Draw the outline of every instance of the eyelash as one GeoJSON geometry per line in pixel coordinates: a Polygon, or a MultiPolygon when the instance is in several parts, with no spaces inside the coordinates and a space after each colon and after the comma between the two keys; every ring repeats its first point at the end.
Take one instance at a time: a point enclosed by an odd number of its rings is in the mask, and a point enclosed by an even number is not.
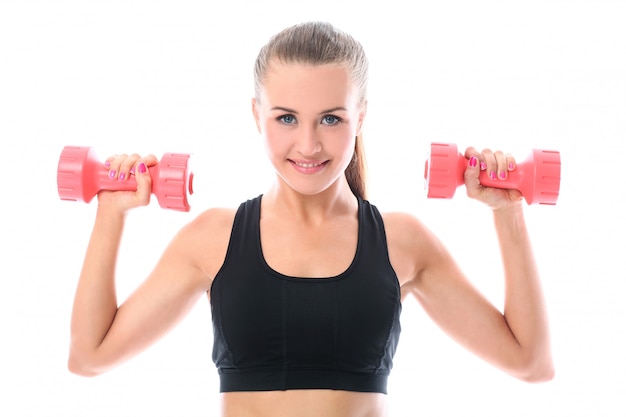
{"type": "Polygon", "coordinates": [[[333,118],[334,120],[335,121],[331,124],[329,125],[333,126],[338,124],[343,121],[342,120],[342,119],[336,116],[332,115],[327,115],[323,117],[322,120],[324,120],[328,118],[333,118]]]}
{"type": "MultiPolygon", "coordinates": [[[[337,125],[343,121],[340,117],[332,115],[326,115],[322,117],[321,122],[324,124],[331,126],[337,125]],[[332,123],[323,123],[327,118],[331,118],[334,119],[332,123]]],[[[295,116],[290,114],[286,114],[278,117],[277,118],[278,121],[284,124],[289,125],[293,124],[296,120],[295,116]],[[290,122],[286,122],[285,120],[286,118],[290,118],[294,121],[290,122]]]]}

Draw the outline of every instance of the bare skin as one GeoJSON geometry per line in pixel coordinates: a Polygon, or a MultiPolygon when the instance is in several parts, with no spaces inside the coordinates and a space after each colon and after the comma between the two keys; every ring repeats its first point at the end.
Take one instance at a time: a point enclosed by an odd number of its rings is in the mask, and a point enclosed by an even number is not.
{"type": "Polygon", "coordinates": [[[387,417],[387,403],[385,394],[324,390],[299,390],[295,391],[284,391],[243,393],[239,392],[222,394],[222,417],[294,417],[298,416],[309,417],[327,416],[332,417],[387,417]]]}
{"type": "MultiPolygon", "coordinates": [[[[292,64],[269,73],[261,103],[253,101],[253,112],[277,175],[273,187],[263,196],[261,208],[261,240],[264,258],[272,268],[287,275],[303,277],[330,277],[342,273],[354,259],[357,242],[357,199],[352,195],[343,172],[354,147],[353,137],[360,131],[365,109],[357,104],[349,82],[338,68],[314,67],[292,64]]],[[[539,278],[523,216],[520,192],[481,187],[477,180],[483,162],[486,171],[504,175],[515,168],[515,159],[502,153],[468,148],[465,155],[472,161],[464,176],[468,194],[490,207],[500,244],[506,287],[504,312],[497,311],[471,284],[440,241],[413,215],[402,213],[383,213],[391,263],[398,277],[403,297],[415,297],[435,322],[455,340],[486,361],[521,380],[533,382],[550,380],[553,374],[547,320],[539,278]]],[[[157,162],[153,156],[122,155],[110,158],[111,170],[128,176],[132,167],[138,183],[138,192],[101,192],[92,236],[88,247],[74,303],[69,368],[74,373],[90,376],[105,372],[141,352],[172,329],[199,299],[209,294],[210,286],[224,260],[235,213],[235,209],[209,209],[183,228],[174,238],[143,284],[119,306],[115,292],[115,263],[127,211],[150,201],[150,177],[142,169],[157,162]]],[[[221,397],[221,417],[310,417],[315,416],[386,417],[386,395],[325,390],[296,390],[292,391],[223,393],[221,397]]]]}

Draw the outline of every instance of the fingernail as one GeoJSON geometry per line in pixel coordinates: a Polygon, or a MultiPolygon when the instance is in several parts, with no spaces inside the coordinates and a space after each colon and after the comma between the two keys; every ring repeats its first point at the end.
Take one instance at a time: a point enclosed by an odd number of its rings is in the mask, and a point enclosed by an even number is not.
{"type": "Polygon", "coordinates": [[[507,172],[503,171],[499,173],[501,174],[499,175],[502,180],[506,179],[506,173],[507,172]]]}
{"type": "Polygon", "coordinates": [[[509,170],[513,170],[515,167],[516,166],[512,163],[509,163],[508,168],[509,170]]]}
{"type": "Polygon", "coordinates": [[[129,172],[131,173],[129,174],[134,174],[135,170],[135,169],[136,168],[132,167],[129,172]]]}
{"type": "Polygon", "coordinates": [[[116,171],[115,170],[111,170],[109,173],[109,177],[112,178],[114,178],[116,174],[116,171]]]}
{"type": "Polygon", "coordinates": [[[145,163],[141,162],[138,166],[139,172],[141,173],[145,173],[146,171],[146,167],[145,163]]]}
{"type": "Polygon", "coordinates": [[[472,167],[476,167],[477,163],[477,158],[473,156],[472,156],[469,161],[469,166],[472,167]]]}
{"type": "Polygon", "coordinates": [[[118,177],[120,181],[124,180],[125,176],[126,175],[122,172],[123,173],[120,173],[119,177],[118,177]]]}
{"type": "Polygon", "coordinates": [[[493,171],[491,171],[489,175],[492,180],[495,180],[496,178],[496,173],[493,171]]]}
{"type": "Polygon", "coordinates": [[[110,163],[109,161],[105,161],[104,165],[106,167],[104,168],[108,168],[110,167],[110,163]]]}
{"type": "Polygon", "coordinates": [[[487,167],[485,162],[481,162],[480,165],[480,169],[484,171],[484,169],[485,171],[487,167]]]}

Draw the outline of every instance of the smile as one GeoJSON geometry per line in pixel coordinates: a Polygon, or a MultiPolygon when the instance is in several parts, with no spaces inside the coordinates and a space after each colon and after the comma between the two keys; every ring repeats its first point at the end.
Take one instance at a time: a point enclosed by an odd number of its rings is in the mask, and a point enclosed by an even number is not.
{"type": "Polygon", "coordinates": [[[293,167],[299,172],[303,174],[314,174],[319,172],[323,170],[329,161],[317,162],[309,162],[289,160],[293,167]]]}
{"type": "Polygon", "coordinates": [[[320,166],[324,164],[323,162],[321,163],[309,163],[295,162],[293,163],[300,167],[305,168],[312,168],[320,166]]]}

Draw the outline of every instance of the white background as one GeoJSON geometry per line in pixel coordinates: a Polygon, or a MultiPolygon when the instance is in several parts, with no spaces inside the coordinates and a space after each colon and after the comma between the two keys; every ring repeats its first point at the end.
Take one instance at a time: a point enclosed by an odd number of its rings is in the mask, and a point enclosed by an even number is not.
{"type": "Polygon", "coordinates": [[[531,385],[516,381],[466,353],[431,324],[417,305],[409,302],[402,313],[403,334],[389,388],[392,416],[626,416],[626,345],[624,180],[623,169],[626,128],[626,9],[623,1],[405,1],[171,1],[0,1],[0,133],[2,154],[0,332],[0,416],[212,416],[219,410],[217,375],[211,360],[212,336],[209,305],[204,299],[184,322],[157,345],[130,362],[96,379],[77,378],[66,370],[71,303],[96,205],[59,201],[56,188],[57,159],[64,145],[94,145],[104,156],[117,152],[193,152],[196,190],[191,213],[167,212],[156,204],[131,214],[118,265],[121,299],[143,279],[175,231],[209,206],[232,206],[266,191],[272,178],[251,117],[252,66],[257,51],[274,32],[304,20],[328,20],[363,42],[371,61],[370,102],[365,137],[370,169],[371,200],[383,210],[409,211],[420,217],[446,242],[468,274],[493,302],[502,306],[502,280],[489,210],[467,199],[461,189],[452,200],[427,200],[423,190],[423,165],[431,140],[510,150],[522,161],[533,147],[560,150],[562,161],[562,186],[558,206],[529,206],[526,210],[549,305],[557,374],[550,384],[531,385]]]}

